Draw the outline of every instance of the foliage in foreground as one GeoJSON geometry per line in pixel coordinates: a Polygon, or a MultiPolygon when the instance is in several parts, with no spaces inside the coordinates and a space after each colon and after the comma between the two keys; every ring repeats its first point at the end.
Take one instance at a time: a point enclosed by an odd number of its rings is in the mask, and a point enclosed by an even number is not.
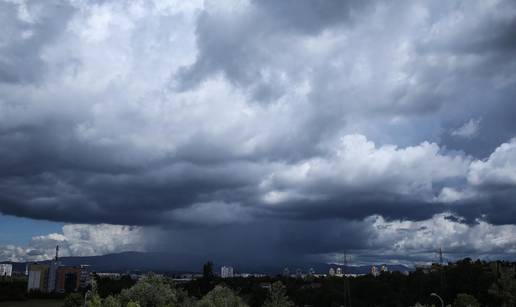
{"type": "Polygon", "coordinates": [[[265,302],[263,306],[264,307],[295,307],[294,303],[290,301],[290,300],[286,294],[286,292],[282,283],[278,281],[279,282],[274,282],[271,287],[271,291],[269,296],[265,302]]]}
{"type": "Polygon", "coordinates": [[[480,305],[474,296],[467,294],[463,293],[459,293],[461,294],[458,294],[453,304],[454,307],[480,307],[480,305]]]}
{"type": "Polygon", "coordinates": [[[248,307],[242,300],[242,299],[235,294],[232,290],[226,287],[218,285],[204,297],[194,306],[199,307],[248,307]]]}
{"type": "MultiPolygon", "coordinates": [[[[116,296],[109,296],[102,300],[96,292],[90,296],[87,302],[87,307],[248,307],[244,300],[240,297],[231,289],[221,285],[217,285],[200,300],[190,297],[182,290],[177,288],[165,278],[154,274],[149,274],[130,288],[122,290],[120,294],[116,296]]],[[[293,307],[294,305],[289,300],[284,291],[284,287],[281,282],[276,282],[273,286],[268,302],[265,306],[270,307],[293,307]]],[[[77,307],[82,306],[81,296],[78,294],[71,294],[67,298],[65,307],[77,307]]]]}

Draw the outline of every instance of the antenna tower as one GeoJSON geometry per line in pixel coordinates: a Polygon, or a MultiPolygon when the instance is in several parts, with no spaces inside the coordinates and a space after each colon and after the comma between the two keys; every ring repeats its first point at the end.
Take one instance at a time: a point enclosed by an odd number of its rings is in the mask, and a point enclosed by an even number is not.
{"type": "Polygon", "coordinates": [[[344,264],[343,271],[344,277],[343,275],[344,281],[344,297],[345,299],[343,307],[351,307],[351,303],[350,286],[349,279],[346,275],[346,271],[348,264],[348,257],[346,253],[344,255],[344,264]]]}
{"type": "Polygon", "coordinates": [[[446,285],[445,274],[444,270],[445,270],[444,266],[443,253],[442,247],[440,247],[438,251],[439,257],[439,261],[440,279],[441,293],[444,294],[446,285]]]}

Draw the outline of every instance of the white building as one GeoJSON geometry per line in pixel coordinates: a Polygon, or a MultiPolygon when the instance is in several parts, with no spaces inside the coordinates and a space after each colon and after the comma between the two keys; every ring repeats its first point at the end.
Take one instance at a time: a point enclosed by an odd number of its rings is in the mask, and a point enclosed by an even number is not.
{"type": "Polygon", "coordinates": [[[380,272],[389,272],[388,267],[386,265],[382,265],[380,270],[382,271],[380,272]]]}
{"type": "Polygon", "coordinates": [[[373,265],[371,268],[371,274],[376,277],[377,276],[381,275],[380,274],[380,273],[377,267],[373,265]]]}
{"type": "Polygon", "coordinates": [[[221,277],[224,278],[230,278],[234,277],[234,272],[233,267],[227,266],[222,266],[221,269],[221,277]]]}
{"type": "Polygon", "coordinates": [[[335,276],[335,269],[331,267],[329,270],[329,276],[335,276]]]}
{"type": "Polygon", "coordinates": [[[12,274],[12,264],[0,264],[0,276],[11,276],[12,274]]]}
{"type": "Polygon", "coordinates": [[[344,276],[343,275],[341,267],[337,267],[336,272],[336,276],[340,277],[344,276]]]}
{"type": "Polygon", "coordinates": [[[57,271],[60,265],[60,262],[54,260],[50,262],[48,273],[48,292],[52,292],[56,290],[57,278],[57,271]]]}

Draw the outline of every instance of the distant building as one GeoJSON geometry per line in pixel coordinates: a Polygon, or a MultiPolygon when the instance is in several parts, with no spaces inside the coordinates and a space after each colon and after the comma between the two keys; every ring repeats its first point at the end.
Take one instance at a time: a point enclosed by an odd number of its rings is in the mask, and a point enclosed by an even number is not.
{"type": "Polygon", "coordinates": [[[284,277],[288,277],[290,276],[290,272],[288,268],[289,267],[285,267],[283,271],[283,275],[284,277]]]}
{"type": "Polygon", "coordinates": [[[329,276],[335,276],[335,270],[332,266],[331,268],[330,266],[329,273],[328,272],[329,276]]]}
{"type": "Polygon", "coordinates": [[[221,269],[221,277],[224,278],[230,278],[234,277],[234,272],[233,267],[227,266],[222,266],[221,269]]]}
{"type": "Polygon", "coordinates": [[[336,276],[342,277],[343,276],[341,267],[337,267],[336,272],[336,276]]]}
{"type": "Polygon", "coordinates": [[[57,282],[55,287],[55,291],[60,293],[64,293],[73,292],[77,291],[80,287],[81,267],[62,266],[57,269],[57,282]]]}
{"type": "Polygon", "coordinates": [[[379,275],[380,273],[377,267],[373,265],[371,268],[371,275],[375,276],[375,277],[379,275]]]}
{"type": "Polygon", "coordinates": [[[35,291],[48,292],[48,276],[49,266],[41,264],[34,263],[29,265],[28,272],[28,284],[27,291],[35,291]]]}
{"type": "Polygon", "coordinates": [[[311,276],[315,275],[315,271],[314,268],[310,268],[308,274],[310,276],[311,276]]]}
{"type": "Polygon", "coordinates": [[[121,278],[121,274],[120,273],[102,272],[97,272],[96,275],[102,278],[119,279],[121,278]]]}
{"type": "Polygon", "coordinates": [[[296,271],[296,276],[297,278],[301,278],[303,277],[302,270],[299,268],[297,268],[296,271]]]}
{"type": "Polygon", "coordinates": [[[28,276],[28,280],[27,291],[39,291],[45,293],[59,292],[61,293],[78,291],[78,289],[87,287],[91,282],[87,266],[76,267],[68,266],[62,266],[59,260],[59,248],[56,246],[56,257],[48,264],[44,264],[32,263],[27,266],[28,276]]]}
{"type": "Polygon", "coordinates": [[[57,271],[61,264],[59,261],[58,256],[58,248],[56,251],[56,256],[53,261],[49,264],[48,279],[48,285],[47,292],[54,292],[56,287],[57,281],[57,271]]]}
{"type": "Polygon", "coordinates": [[[80,267],[81,269],[80,276],[79,281],[80,279],[80,288],[87,288],[91,283],[91,278],[89,270],[89,266],[85,265],[81,265],[80,267]]]}
{"type": "Polygon", "coordinates": [[[388,272],[389,271],[387,266],[386,265],[382,265],[380,271],[383,272],[388,272]]]}
{"type": "Polygon", "coordinates": [[[271,291],[272,289],[272,284],[269,282],[262,282],[259,284],[262,289],[267,289],[265,290],[271,291]]]}
{"type": "Polygon", "coordinates": [[[12,264],[0,264],[0,277],[5,276],[11,276],[12,274],[12,268],[13,268],[12,264]]]}

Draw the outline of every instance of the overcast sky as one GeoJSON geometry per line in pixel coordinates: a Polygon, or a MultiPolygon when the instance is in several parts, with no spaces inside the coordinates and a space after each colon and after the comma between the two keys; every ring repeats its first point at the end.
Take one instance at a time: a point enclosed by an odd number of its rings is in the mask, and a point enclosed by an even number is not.
{"type": "Polygon", "coordinates": [[[336,260],[346,251],[356,263],[385,261],[409,263],[436,260],[435,251],[441,246],[450,260],[463,256],[514,259],[516,240],[516,4],[513,0],[416,1],[264,0],[234,1],[0,0],[0,231],[0,260],[45,259],[59,242],[64,255],[93,255],[132,250],[201,254],[214,259],[276,263],[295,259],[336,260]]]}

